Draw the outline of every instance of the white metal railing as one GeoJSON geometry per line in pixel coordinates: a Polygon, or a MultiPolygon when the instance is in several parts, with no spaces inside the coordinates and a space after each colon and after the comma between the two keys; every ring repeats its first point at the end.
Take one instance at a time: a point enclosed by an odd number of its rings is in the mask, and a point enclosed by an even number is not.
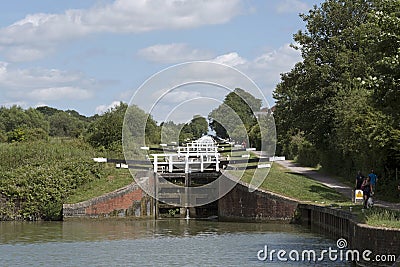
{"type": "Polygon", "coordinates": [[[175,166],[181,167],[185,173],[189,173],[192,170],[198,170],[203,173],[205,167],[211,164],[215,164],[215,170],[219,172],[219,157],[218,148],[216,144],[212,138],[208,136],[204,136],[197,140],[187,144],[185,147],[178,147],[177,153],[167,154],[152,154],[153,158],[154,172],[165,171],[167,166],[168,172],[173,172],[174,165],[175,166]]]}
{"type": "Polygon", "coordinates": [[[186,174],[194,170],[204,172],[205,168],[211,164],[215,164],[215,171],[219,171],[219,166],[220,160],[219,155],[220,154],[216,153],[212,156],[208,155],[200,155],[195,158],[190,157],[188,153],[184,156],[180,156],[179,154],[152,154],[153,158],[153,168],[154,172],[163,172],[167,171],[172,173],[175,165],[178,169],[182,169],[186,174]]]}

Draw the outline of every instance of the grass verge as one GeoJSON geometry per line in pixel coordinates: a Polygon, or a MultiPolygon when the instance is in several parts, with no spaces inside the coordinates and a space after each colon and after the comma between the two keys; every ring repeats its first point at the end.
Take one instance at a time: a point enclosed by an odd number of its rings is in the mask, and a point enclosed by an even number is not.
{"type": "Polygon", "coordinates": [[[107,193],[111,192],[128,185],[134,181],[128,169],[118,169],[112,164],[106,164],[104,172],[105,172],[104,178],[94,180],[79,187],[66,199],[65,203],[76,203],[88,200],[92,198],[100,196],[107,193]]]}
{"type": "MultiPolygon", "coordinates": [[[[260,187],[260,188],[285,196],[305,202],[310,202],[321,205],[337,204],[344,205],[348,205],[352,203],[349,200],[334,190],[314,180],[302,175],[293,173],[278,164],[272,164],[272,167],[260,187]]],[[[247,183],[249,183],[253,177],[255,169],[245,170],[242,180],[247,183]]],[[[266,175],[268,169],[264,169],[266,175]]],[[[231,174],[235,174],[234,170],[231,174]]]]}
{"type": "Polygon", "coordinates": [[[365,217],[365,221],[368,225],[381,227],[396,228],[400,228],[400,212],[381,208],[377,207],[373,208],[365,211],[364,215],[365,217]]]}
{"type": "Polygon", "coordinates": [[[57,220],[61,219],[62,204],[68,200],[72,202],[86,200],[125,186],[133,181],[128,170],[117,169],[113,166],[94,162],[93,157],[104,156],[105,152],[97,150],[80,139],[51,139],[46,141],[19,142],[10,144],[0,143],[0,220],[35,220],[39,219],[52,220],[57,220]]]}

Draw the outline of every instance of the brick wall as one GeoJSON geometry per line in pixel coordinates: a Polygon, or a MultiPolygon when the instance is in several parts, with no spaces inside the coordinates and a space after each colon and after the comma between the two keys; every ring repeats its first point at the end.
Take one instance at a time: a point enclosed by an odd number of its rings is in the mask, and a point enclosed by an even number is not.
{"type": "Polygon", "coordinates": [[[266,191],[260,189],[253,192],[249,192],[249,189],[245,183],[238,182],[235,187],[218,201],[218,211],[220,219],[231,220],[256,220],[260,221],[275,220],[280,220],[291,221],[294,216],[298,203],[296,200],[288,198],[266,191]]]}
{"type": "Polygon", "coordinates": [[[125,187],[101,196],[82,202],[74,204],[63,204],[63,218],[76,217],[104,217],[117,216],[121,217],[130,216],[134,216],[138,217],[143,216],[149,216],[153,215],[153,208],[154,206],[152,198],[146,195],[144,191],[136,184],[133,183],[125,187]]]}

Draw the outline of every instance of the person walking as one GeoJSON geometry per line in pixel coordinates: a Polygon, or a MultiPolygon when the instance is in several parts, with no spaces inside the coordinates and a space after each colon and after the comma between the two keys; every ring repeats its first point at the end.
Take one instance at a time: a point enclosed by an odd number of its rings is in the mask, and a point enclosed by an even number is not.
{"type": "Polygon", "coordinates": [[[356,190],[360,190],[363,182],[364,181],[364,177],[361,172],[362,171],[358,171],[357,176],[356,174],[355,188],[356,190]]]}
{"type": "Polygon", "coordinates": [[[373,190],[372,185],[370,181],[370,177],[368,176],[364,181],[361,188],[362,188],[363,192],[364,202],[364,208],[367,208],[368,199],[370,198],[371,194],[373,194],[373,190]]]}
{"type": "Polygon", "coordinates": [[[377,179],[378,180],[376,173],[375,175],[373,168],[368,176],[370,178],[370,182],[372,187],[373,192],[377,191],[376,190],[377,179]]]}

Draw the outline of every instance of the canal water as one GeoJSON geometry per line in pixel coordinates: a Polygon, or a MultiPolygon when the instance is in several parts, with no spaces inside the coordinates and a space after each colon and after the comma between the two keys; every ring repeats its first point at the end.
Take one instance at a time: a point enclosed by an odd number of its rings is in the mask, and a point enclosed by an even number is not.
{"type": "Polygon", "coordinates": [[[350,266],[348,262],[340,261],[333,262],[325,255],[324,260],[318,260],[322,250],[337,249],[336,241],[328,239],[312,233],[307,229],[297,225],[269,223],[238,223],[175,219],[166,220],[143,220],[137,221],[123,220],[48,222],[0,222],[0,266],[294,266],[350,266]],[[315,251],[317,256],[316,261],[308,261],[306,253],[303,261],[300,253],[311,250],[315,251]],[[278,259],[277,253],[273,253],[271,257],[265,257],[266,251],[269,256],[272,250],[287,252],[278,259]],[[296,259],[296,250],[299,254],[299,260],[296,259]]]}

